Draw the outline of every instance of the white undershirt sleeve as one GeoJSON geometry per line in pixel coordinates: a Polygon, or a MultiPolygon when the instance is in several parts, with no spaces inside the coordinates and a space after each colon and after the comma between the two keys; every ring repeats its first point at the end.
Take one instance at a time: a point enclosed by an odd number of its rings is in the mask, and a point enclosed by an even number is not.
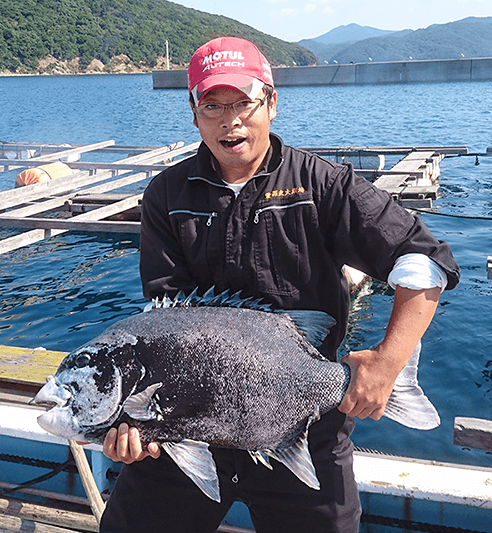
{"type": "Polygon", "coordinates": [[[394,289],[396,285],[415,290],[429,289],[435,287],[440,287],[442,292],[445,288],[447,284],[447,277],[444,271],[439,265],[426,255],[415,253],[411,253],[399,257],[388,277],[388,284],[394,289]]]}

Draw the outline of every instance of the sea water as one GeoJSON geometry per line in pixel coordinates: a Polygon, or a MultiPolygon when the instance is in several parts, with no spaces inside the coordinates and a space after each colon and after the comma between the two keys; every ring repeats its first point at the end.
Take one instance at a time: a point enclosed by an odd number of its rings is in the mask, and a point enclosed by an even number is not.
{"type": "MultiPolygon", "coordinates": [[[[421,385],[442,416],[442,426],[427,433],[406,428],[386,419],[358,421],[353,438],[357,446],[405,456],[490,466],[492,454],[452,445],[454,417],[461,416],[492,419],[492,312],[492,280],[487,280],[486,259],[492,252],[492,159],[482,155],[492,143],[492,82],[467,83],[278,88],[278,115],[271,128],[292,146],[383,146],[466,145],[473,156],[461,157],[451,156],[441,161],[440,198],[435,202],[436,212],[419,214],[437,237],[448,241],[462,270],[461,283],[455,290],[443,293],[435,318],[423,340],[419,377],[421,385]]],[[[138,271],[138,236],[70,232],[0,256],[0,344],[69,351],[94,337],[114,321],[141,311],[144,306],[138,271]]],[[[199,140],[184,90],[153,90],[151,75],[104,75],[96,76],[0,77],[0,141],[87,144],[113,139],[117,144],[157,146],[183,141],[188,144],[199,140]]],[[[382,338],[391,308],[392,292],[384,283],[374,282],[356,298],[351,328],[340,350],[341,356],[349,350],[367,348],[382,338]]],[[[17,171],[0,174],[0,189],[12,189],[17,171]]],[[[12,234],[12,230],[0,228],[0,238],[12,234]]]]}

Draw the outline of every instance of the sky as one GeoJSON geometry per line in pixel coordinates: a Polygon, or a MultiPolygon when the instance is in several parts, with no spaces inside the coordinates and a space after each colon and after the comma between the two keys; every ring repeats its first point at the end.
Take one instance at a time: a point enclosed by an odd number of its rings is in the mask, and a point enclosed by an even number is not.
{"type": "Polygon", "coordinates": [[[481,17],[492,16],[492,0],[304,0],[250,0],[246,2],[239,2],[232,0],[174,0],[176,3],[209,13],[227,16],[268,34],[290,42],[317,37],[339,26],[355,23],[380,29],[398,31],[396,30],[425,28],[433,24],[443,24],[459,20],[470,16],[481,17]]]}

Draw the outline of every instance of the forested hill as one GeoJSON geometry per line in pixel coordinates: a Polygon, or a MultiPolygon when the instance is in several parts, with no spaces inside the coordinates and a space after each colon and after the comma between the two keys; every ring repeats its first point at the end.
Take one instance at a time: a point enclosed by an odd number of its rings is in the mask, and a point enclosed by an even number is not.
{"type": "Polygon", "coordinates": [[[314,64],[318,61],[312,52],[295,43],[288,43],[258,31],[251,27],[226,17],[208,14],[164,0],[0,0],[0,71],[21,72],[32,72],[43,68],[46,72],[51,68],[54,73],[73,70],[82,71],[95,63],[108,67],[122,62],[141,68],[151,68],[161,63],[166,54],[166,40],[168,41],[170,61],[175,65],[184,65],[188,63],[194,50],[209,39],[219,36],[229,35],[247,38],[258,46],[273,65],[303,65],[314,64]]]}

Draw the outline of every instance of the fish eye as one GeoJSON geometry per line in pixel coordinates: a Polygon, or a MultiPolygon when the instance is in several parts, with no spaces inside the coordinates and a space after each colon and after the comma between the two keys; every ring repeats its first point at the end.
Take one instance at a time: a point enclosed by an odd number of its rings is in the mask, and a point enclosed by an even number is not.
{"type": "Polygon", "coordinates": [[[91,359],[89,355],[86,353],[82,353],[77,356],[75,360],[75,364],[78,368],[82,368],[88,365],[91,359]]]}

